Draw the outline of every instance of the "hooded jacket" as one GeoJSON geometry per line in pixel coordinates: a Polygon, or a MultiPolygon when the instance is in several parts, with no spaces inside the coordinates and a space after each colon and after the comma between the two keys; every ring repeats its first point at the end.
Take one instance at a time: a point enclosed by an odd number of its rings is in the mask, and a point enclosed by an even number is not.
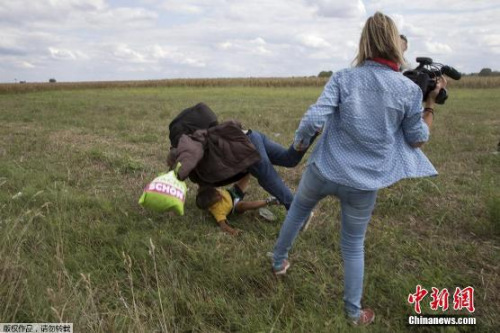
{"type": "Polygon", "coordinates": [[[192,181],[201,185],[223,186],[236,181],[248,173],[247,168],[261,160],[260,155],[245,133],[243,132],[240,124],[234,121],[228,121],[216,126],[205,129],[198,130],[190,135],[183,134],[180,138],[177,147],[171,149],[169,159],[173,161],[182,163],[178,173],[179,179],[183,180],[189,176],[192,181]]]}
{"type": "Polygon", "coordinates": [[[194,106],[185,109],[170,122],[169,127],[169,138],[172,147],[177,147],[180,137],[184,134],[193,134],[196,130],[203,129],[207,129],[218,124],[217,118],[214,112],[204,103],[199,103],[194,106]]]}

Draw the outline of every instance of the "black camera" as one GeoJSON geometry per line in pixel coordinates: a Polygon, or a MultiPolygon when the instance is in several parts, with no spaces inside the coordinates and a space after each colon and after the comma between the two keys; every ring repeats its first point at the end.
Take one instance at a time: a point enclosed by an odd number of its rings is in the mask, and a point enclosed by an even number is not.
{"type": "MultiPolygon", "coordinates": [[[[453,79],[458,81],[461,77],[461,75],[457,70],[452,67],[438,63],[434,63],[432,59],[427,57],[417,57],[416,60],[419,64],[415,69],[405,71],[403,74],[418,85],[421,89],[423,93],[423,101],[427,99],[429,93],[435,89],[437,84],[437,78],[442,76],[444,74],[453,79]]],[[[446,89],[442,88],[437,95],[435,100],[437,104],[444,104],[448,96],[446,89]]]]}

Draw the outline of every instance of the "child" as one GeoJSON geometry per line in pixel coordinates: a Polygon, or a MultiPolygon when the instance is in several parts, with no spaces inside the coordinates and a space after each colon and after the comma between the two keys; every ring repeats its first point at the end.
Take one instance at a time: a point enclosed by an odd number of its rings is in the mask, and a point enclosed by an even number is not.
{"type": "Polygon", "coordinates": [[[227,216],[232,213],[239,214],[249,210],[255,210],[265,206],[279,204],[278,200],[272,196],[266,200],[248,201],[243,201],[246,189],[247,189],[250,176],[251,175],[247,174],[231,188],[227,189],[220,189],[210,186],[200,187],[196,199],[196,204],[200,209],[207,210],[213,215],[222,230],[227,233],[234,236],[238,235],[240,231],[229,226],[227,222],[227,216]]]}

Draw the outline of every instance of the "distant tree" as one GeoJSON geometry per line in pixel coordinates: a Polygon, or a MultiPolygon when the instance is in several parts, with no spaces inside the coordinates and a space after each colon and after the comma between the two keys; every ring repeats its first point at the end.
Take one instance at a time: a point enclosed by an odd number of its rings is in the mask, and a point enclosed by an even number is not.
{"type": "Polygon", "coordinates": [[[490,76],[492,73],[492,69],[490,68],[485,68],[481,69],[481,70],[478,75],[481,76],[490,76]]]}
{"type": "Polygon", "coordinates": [[[49,83],[56,83],[57,82],[55,78],[50,78],[49,81],[49,83]]]}
{"type": "Polygon", "coordinates": [[[321,71],[318,75],[318,77],[323,78],[327,78],[332,76],[333,74],[333,72],[331,71],[321,71]]]}

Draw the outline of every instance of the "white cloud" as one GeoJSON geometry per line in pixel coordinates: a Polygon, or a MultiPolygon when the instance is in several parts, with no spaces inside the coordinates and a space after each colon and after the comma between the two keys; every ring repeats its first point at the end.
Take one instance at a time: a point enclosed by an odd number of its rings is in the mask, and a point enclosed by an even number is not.
{"type": "Polygon", "coordinates": [[[302,34],[298,36],[298,39],[302,45],[313,48],[327,48],[332,46],[326,41],[326,40],[321,37],[316,35],[306,34],[302,34]]]}
{"type": "Polygon", "coordinates": [[[202,58],[194,56],[181,52],[175,48],[170,48],[157,44],[143,48],[122,43],[118,44],[104,45],[100,48],[105,51],[97,56],[112,60],[114,63],[118,62],[122,64],[134,64],[142,66],[142,68],[157,68],[163,64],[169,64],[184,65],[190,67],[205,67],[206,65],[202,58]]]}
{"type": "Polygon", "coordinates": [[[108,6],[103,0],[47,0],[37,1],[18,0],[14,1],[6,1],[0,2],[0,27],[7,24],[12,27],[28,27],[32,30],[52,30],[64,33],[64,29],[83,29],[87,30],[110,29],[121,29],[125,26],[128,28],[134,27],[147,26],[151,27],[158,16],[156,12],[145,8],[113,7],[108,6]]]}
{"type": "Polygon", "coordinates": [[[124,62],[141,63],[146,62],[146,56],[128,46],[127,44],[118,44],[113,51],[112,54],[117,60],[126,61],[124,62]]]}
{"type": "Polygon", "coordinates": [[[95,29],[121,29],[125,26],[128,28],[148,27],[152,27],[158,16],[155,12],[141,8],[125,8],[119,8],[93,12],[84,17],[81,24],[86,25],[90,24],[95,29]]]}
{"type": "Polygon", "coordinates": [[[104,0],[39,0],[35,1],[21,0],[15,1],[4,1],[0,2],[0,21],[17,22],[21,24],[28,24],[31,20],[42,21],[59,21],[64,20],[73,12],[89,12],[106,10],[107,6],[104,0]]]}
{"type": "Polygon", "coordinates": [[[341,0],[306,0],[307,3],[315,7],[316,11],[319,16],[331,17],[344,18],[360,18],[366,14],[364,3],[360,0],[349,1],[341,0]]]}
{"type": "Polygon", "coordinates": [[[236,52],[245,54],[263,55],[267,55],[273,53],[269,50],[269,46],[263,38],[259,37],[251,40],[236,40],[226,41],[216,44],[217,48],[223,51],[230,52],[236,52]]]}
{"type": "Polygon", "coordinates": [[[49,47],[49,52],[52,58],[57,59],[65,60],[66,59],[76,59],[76,57],[74,53],[72,51],[63,49],[58,49],[53,47],[49,47]]]}
{"type": "Polygon", "coordinates": [[[233,46],[233,44],[231,42],[227,41],[220,43],[217,44],[217,47],[223,50],[228,50],[232,48],[233,46]]]}
{"type": "Polygon", "coordinates": [[[366,1],[314,0],[148,0],[119,2],[115,0],[18,0],[14,1],[0,1],[0,73],[9,81],[13,77],[45,81],[49,77],[55,77],[59,80],[75,80],[143,79],[173,77],[288,76],[314,75],[323,70],[336,70],[349,66],[356,53],[361,30],[367,17],[378,9],[393,18],[401,31],[409,37],[409,50],[405,56],[410,60],[418,56],[431,56],[437,61],[451,65],[460,64],[459,70],[469,72],[485,67],[496,69],[496,59],[500,53],[500,39],[497,20],[500,15],[500,6],[488,1],[442,0],[437,11],[435,1],[403,2],[392,0],[366,1]]]}
{"type": "Polygon", "coordinates": [[[160,7],[168,12],[171,12],[187,14],[200,14],[204,12],[204,10],[202,6],[195,4],[190,3],[187,1],[182,1],[171,0],[167,1],[164,1],[162,5],[160,7]]]}
{"type": "Polygon", "coordinates": [[[36,66],[29,62],[25,61],[14,61],[13,64],[15,67],[25,69],[31,69],[36,67],[36,66]]]}
{"type": "Polygon", "coordinates": [[[426,49],[427,51],[432,54],[448,54],[452,53],[452,50],[450,46],[442,43],[436,42],[427,42],[425,43],[426,49]]]}
{"type": "Polygon", "coordinates": [[[499,48],[500,46],[500,34],[492,34],[486,33],[480,37],[481,41],[486,45],[493,48],[499,48]]]}
{"type": "Polygon", "coordinates": [[[188,65],[192,67],[204,67],[207,65],[202,61],[197,59],[189,58],[183,58],[178,60],[179,63],[182,64],[188,65]]]}
{"type": "Polygon", "coordinates": [[[406,1],[403,5],[400,0],[378,0],[376,1],[365,1],[369,10],[373,12],[376,10],[380,10],[386,14],[392,11],[398,11],[408,13],[424,13],[427,15],[438,15],[445,13],[454,12],[458,13],[470,11],[487,9],[499,5],[492,2],[494,1],[484,0],[476,0],[472,1],[468,0],[440,0],[438,4],[433,0],[406,1]]]}

